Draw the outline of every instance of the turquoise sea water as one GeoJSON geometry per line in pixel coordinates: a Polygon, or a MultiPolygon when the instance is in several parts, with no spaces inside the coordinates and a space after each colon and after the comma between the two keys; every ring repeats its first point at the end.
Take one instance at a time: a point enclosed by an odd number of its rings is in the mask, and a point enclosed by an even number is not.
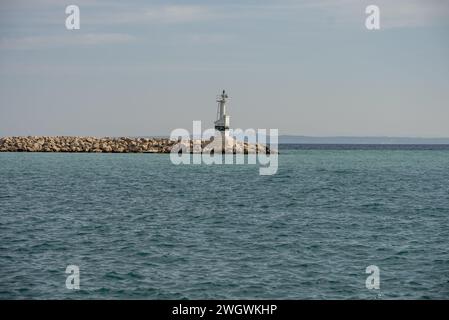
{"type": "Polygon", "coordinates": [[[167,154],[78,154],[0,153],[0,298],[86,299],[180,299],[244,298],[289,299],[372,299],[449,298],[449,148],[393,148],[343,148],[329,147],[281,149],[278,174],[271,176],[260,176],[255,165],[172,165],[167,154]],[[80,290],[68,290],[65,285],[67,264],[80,267],[80,290]],[[380,290],[367,290],[365,268],[373,264],[380,268],[380,290]]]}

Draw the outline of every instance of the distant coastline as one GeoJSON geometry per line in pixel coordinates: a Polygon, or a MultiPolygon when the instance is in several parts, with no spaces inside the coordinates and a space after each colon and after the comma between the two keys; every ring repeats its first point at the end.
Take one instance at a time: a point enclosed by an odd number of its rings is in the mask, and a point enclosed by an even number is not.
{"type": "Polygon", "coordinates": [[[361,144],[380,145],[384,144],[393,145],[404,145],[408,144],[412,145],[441,144],[449,144],[449,138],[431,138],[409,137],[359,137],[347,136],[325,137],[302,136],[288,135],[279,135],[279,144],[345,144],[349,145],[354,144],[361,144]]]}

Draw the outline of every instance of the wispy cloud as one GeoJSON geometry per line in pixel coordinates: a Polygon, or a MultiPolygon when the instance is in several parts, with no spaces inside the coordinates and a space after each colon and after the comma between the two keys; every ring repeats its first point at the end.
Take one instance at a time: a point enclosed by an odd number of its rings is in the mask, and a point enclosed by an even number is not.
{"type": "MultiPolygon", "coordinates": [[[[150,5],[139,3],[110,1],[112,0],[97,1],[80,0],[82,30],[86,27],[91,29],[108,27],[114,28],[126,26],[161,25],[181,25],[195,23],[217,24],[222,23],[263,23],[268,20],[291,21],[302,22],[302,28],[311,28],[332,23],[332,26],[355,26],[364,27],[365,7],[373,2],[381,8],[381,29],[419,27],[436,25],[449,22],[449,0],[375,0],[325,0],[295,1],[289,0],[258,3],[235,2],[227,4],[223,3],[164,4],[150,5]]],[[[0,41],[0,49],[31,49],[47,47],[108,45],[126,43],[136,40],[135,35],[119,33],[103,33],[73,34],[63,36],[33,35],[37,27],[45,32],[51,24],[63,28],[65,15],[58,0],[41,0],[32,3],[22,0],[16,2],[11,2],[4,6],[0,6],[0,16],[3,23],[3,37],[0,41]],[[18,26],[30,32],[31,36],[21,37],[14,34],[18,26]],[[29,13],[34,7],[38,15],[29,13]],[[29,11],[24,14],[20,14],[25,8],[29,11]],[[14,14],[7,14],[11,9],[14,14]]],[[[186,39],[196,43],[222,43],[229,40],[230,35],[221,36],[208,31],[197,35],[185,35],[182,29],[178,31],[186,39]]]]}
{"type": "Polygon", "coordinates": [[[449,18],[449,1],[445,0],[428,0],[424,1],[414,0],[402,0],[390,1],[382,0],[379,5],[381,8],[384,20],[383,26],[387,28],[399,28],[412,27],[429,26],[448,22],[449,18]]]}
{"type": "Polygon", "coordinates": [[[87,34],[75,35],[70,34],[63,36],[32,36],[20,38],[6,38],[0,39],[0,49],[34,49],[54,47],[77,46],[85,46],[108,45],[126,43],[136,40],[134,36],[128,34],[114,33],[91,33],[87,34]]]}
{"type": "MultiPolygon", "coordinates": [[[[221,21],[225,20],[252,21],[259,19],[294,19],[304,21],[311,24],[326,24],[330,16],[341,24],[358,23],[364,19],[366,5],[377,4],[381,10],[382,24],[384,28],[398,28],[433,25],[449,20],[449,0],[308,0],[301,1],[293,0],[281,0],[277,1],[249,2],[244,1],[227,3],[207,2],[194,2],[178,4],[152,4],[107,0],[101,1],[77,0],[76,3],[80,6],[83,25],[98,26],[125,25],[166,24],[183,24],[208,21],[221,21]]],[[[42,23],[42,17],[46,17],[46,23],[61,25],[62,6],[59,0],[37,0],[32,2],[21,0],[16,0],[0,7],[0,16],[10,22],[12,16],[19,20],[31,20],[38,24],[42,23]],[[40,13],[39,15],[29,14],[32,10],[40,13]],[[13,15],[6,14],[13,11],[13,15]]]]}
{"type": "Polygon", "coordinates": [[[124,24],[131,25],[154,24],[168,24],[189,23],[209,20],[218,16],[212,6],[204,5],[145,5],[141,6],[129,5],[124,5],[121,7],[111,7],[110,10],[99,10],[96,12],[88,12],[83,15],[83,20],[85,24],[94,25],[109,25],[124,24]]]}
{"type": "Polygon", "coordinates": [[[381,25],[383,29],[398,28],[419,27],[437,25],[448,22],[449,18],[449,1],[445,0],[375,0],[317,0],[301,4],[307,8],[314,8],[324,13],[329,16],[333,16],[343,23],[350,23],[362,21],[365,14],[364,10],[369,5],[375,4],[380,8],[381,18],[381,25]]]}
{"type": "Polygon", "coordinates": [[[399,28],[434,25],[447,22],[449,18],[449,0],[375,0],[313,0],[309,1],[278,1],[259,3],[250,3],[212,4],[164,5],[137,6],[133,5],[125,5],[119,8],[115,7],[91,16],[84,16],[88,23],[95,24],[173,24],[190,23],[214,20],[216,21],[227,20],[253,21],[257,19],[281,19],[294,18],[308,21],[314,24],[327,23],[326,18],[332,17],[341,24],[364,22],[366,5],[377,4],[381,10],[382,24],[383,28],[399,28]]]}
{"type": "Polygon", "coordinates": [[[205,6],[181,5],[167,5],[165,6],[153,7],[146,10],[144,15],[145,19],[149,21],[169,23],[176,23],[189,22],[208,19],[212,17],[213,14],[209,7],[205,6]]]}

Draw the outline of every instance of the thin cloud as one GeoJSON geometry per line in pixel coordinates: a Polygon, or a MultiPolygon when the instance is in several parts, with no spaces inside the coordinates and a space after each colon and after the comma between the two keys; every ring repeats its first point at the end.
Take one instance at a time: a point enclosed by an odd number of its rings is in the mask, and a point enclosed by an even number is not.
{"type": "Polygon", "coordinates": [[[137,7],[133,5],[111,8],[111,10],[100,10],[92,14],[86,13],[83,18],[84,23],[91,25],[104,25],[125,24],[129,25],[144,24],[169,24],[188,23],[209,20],[218,16],[211,6],[203,5],[163,5],[141,6],[137,7]]]}
{"type": "MultiPolygon", "coordinates": [[[[257,19],[280,19],[284,20],[293,19],[307,22],[312,26],[318,24],[326,24],[330,18],[342,25],[349,24],[359,24],[363,26],[366,6],[374,4],[380,7],[382,28],[399,28],[434,25],[448,22],[449,14],[449,0],[340,0],[276,1],[259,3],[249,2],[218,3],[164,4],[147,5],[143,3],[109,1],[92,1],[82,0],[79,4],[81,10],[82,24],[96,26],[163,24],[183,24],[210,21],[230,20],[245,21],[253,21],[257,19]]],[[[17,3],[12,1],[9,5],[0,7],[0,15],[3,20],[12,20],[7,14],[10,10],[17,11],[13,16],[16,20],[15,25],[20,19],[35,19],[38,15],[23,14],[22,18],[17,14],[25,9],[39,12],[40,20],[43,15],[49,24],[61,24],[61,5],[56,5],[57,0],[41,0],[37,3],[21,0],[17,3]]]]}
{"type": "Polygon", "coordinates": [[[383,28],[399,28],[425,26],[446,23],[449,16],[449,1],[445,0],[375,0],[315,0],[311,1],[278,1],[270,3],[257,4],[233,3],[235,4],[168,5],[138,6],[132,5],[117,10],[103,11],[95,15],[83,17],[91,24],[176,24],[228,19],[250,21],[256,19],[285,19],[293,17],[297,19],[304,19],[312,23],[326,23],[326,18],[332,17],[341,24],[352,24],[357,23],[363,26],[360,22],[365,20],[365,8],[369,5],[374,4],[380,7],[383,28]],[[317,15],[310,15],[310,10],[314,11],[317,15]]]}
{"type": "Polygon", "coordinates": [[[34,36],[19,38],[6,38],[0,40],[0,49],[34,49],[54,47],[77,46],[88,46],[109,45],[127,43],[134,41],[136,38],[133,36],[128,34],[114,33],[88,33],[90,34],[58,36],[34,36]]]}
{"type": "Polygon", "coordinates": [[[208,19],[212,17],[212,13],[209,7],[203,6],[181,5],[170,5],[164,6],[151,8],[146,10],[145,14],[145,18],[151,21],[170,23],[179,23],[196,21],[208,19]]]}
{"type": "Polygon", "coordinates": [[[365,18],[365,7],[373,4],[378,6],[380,10],[381,24],[381,28],[385,29],[396,28],[421,27],[437,25],[447,23],[449,16],[449,1],[445,0],[397,0],[393,1],[389,0],[341,0],[337,1],[333,0],[316,0],[312,2],[302,3],[307,8],[314,8],[319,10],[328,16],[332,16],[344,23],[357,23],[365,18]]]}

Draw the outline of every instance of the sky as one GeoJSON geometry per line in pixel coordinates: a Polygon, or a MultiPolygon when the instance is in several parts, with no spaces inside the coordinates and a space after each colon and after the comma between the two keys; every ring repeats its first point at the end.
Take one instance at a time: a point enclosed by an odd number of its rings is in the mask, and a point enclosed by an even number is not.
{"type": "Polygon", "coordinates": [[[318,136],[358,136],[449,137],[449,0],[319,0],[275,1],[257,0],[185,1],[45,0],[0,0],[0,136],[24,135],[135,136],[168,135],[176,128],[192,129],[192,120],[202,120],[203,129],[212,128],[216,113],[216,96],[225,88],[230,97],[228,107],[232,128],[279,129],[279,134],[318,136]],[[81,29],[67,31],[65,7],[73,4],[79,6],[81,29]],[[367,30],[365,8],[372,3],[380,8],[380,30],[367,30]]]}

